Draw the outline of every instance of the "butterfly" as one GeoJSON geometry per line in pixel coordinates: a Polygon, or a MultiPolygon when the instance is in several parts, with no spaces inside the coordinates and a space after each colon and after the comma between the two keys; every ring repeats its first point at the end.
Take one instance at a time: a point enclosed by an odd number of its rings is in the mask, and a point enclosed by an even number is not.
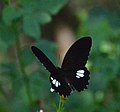
{"type": "Polygon", "coordinates": [[[87,62],[90,50],[92,45],[92,41],[91,37],[85,37],[78,39],[68,50],[63,60],[63,62],[61,66],[61,68],[55,66],[41,50],[34,46],[31,47],[32,51],[38,59],[51,74],[49,78],[51,86],[51,92],[55,91],[55,92],[59,93],[60,96],[68,97],[72,92],[76,90],[77,91],[79,92],[85,90],[83,89],[87,89],[87,85],[89,84],[88,80],[90,79],[90,73],[85,66],[87,62]]]}

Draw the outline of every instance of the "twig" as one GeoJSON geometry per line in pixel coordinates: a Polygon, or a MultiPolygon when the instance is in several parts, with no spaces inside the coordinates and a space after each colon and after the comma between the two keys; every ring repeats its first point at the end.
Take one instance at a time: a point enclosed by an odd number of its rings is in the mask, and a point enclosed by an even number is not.
{"type": "Polygon", "coordinates": [[[26,95],[27,94],[30,105],[32,108],[34,105],[34,104],[31,93],[30,89],[29,80],[25,71],[25,68],[22,60],[21,53],[20,42],[19,37],[16,41],[16,50],[18,61],[18,65],[19,63],[20,70],[22,74],[23,83],[24,83],[26,91],[26,95]]]}
{"type": "Polygon", "coordinates": [[[59,103],[58,107],[57,112],[63,112],[64,108],[64,104],[65,104],[66,99],[63,95],[61,96],[60,97],[59,103]]]}

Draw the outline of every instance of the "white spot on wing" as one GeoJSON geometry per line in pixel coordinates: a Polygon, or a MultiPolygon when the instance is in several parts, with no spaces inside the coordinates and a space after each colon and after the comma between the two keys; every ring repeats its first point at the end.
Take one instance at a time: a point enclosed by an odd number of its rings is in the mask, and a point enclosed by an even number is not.
{"type": "Polygon", "coordinates": [[[61,85],[59,81],[58,85],[60,86],[61,85]]]}
{"type": "Polygon", "coordinates": [[[49,90],[52,92],[54,92],[54,89],[52,88],[49,90]]]}
{"type": "Polygon", "coordinates": [[[84,77],[84,74],[80,73],[75,73],[78,75],[76,76],[84,77]]]}
{"type": "Polygon", "coordinates": [[[83,74],[84,72],[84,70],[78,70],[77,73],[79,73],[83,74]]]}
{"type": "Polygon", "coordinates": [[[61,83],[52,77],[50,77],[52,81],[52,85],[53,84],[57,87],[61,85],[61,83]]]}
{"type": "Polygon", "coordinates": [[[44,112],[43,109],[38,110],[40,111],[36,111],[39,112],[44,112]]]}
{"type": "Polygon", "coordinates": [[[52,82],[55,86],[56,80],[56,79],[55,78],[52,82]]]}
{"type": "Polygon", "coordinates": [[[53,80],[52,76],[51,79],[52,80],[53,80]]]}
{"type": "Polygon", "coordinates": [[[39,112],[44,112],[41,108],[39,112]]]}
{"type": "Polygon", "coordinates": [[[58,87],[59,83],[60,82],[56,81],[55,86],[58,87]]]}
{"type": "Polygon", "coordinates": [[[80,76],[76,75],[76,78],[80,78],[80,76]]]}
{"type": "Polygon", "coordinates": [[[78,70],[76,74],[76,78],[79,78],[84,77],[84,72],[86,71],[82,70],[78,70]]]}

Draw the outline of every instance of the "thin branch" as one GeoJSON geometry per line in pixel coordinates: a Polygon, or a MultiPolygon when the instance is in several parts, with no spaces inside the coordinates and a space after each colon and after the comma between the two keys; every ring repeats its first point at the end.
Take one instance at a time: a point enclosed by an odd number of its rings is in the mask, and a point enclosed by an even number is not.
{"type": "Polygon", "coordinates": [[[61,96],[60,97],[59,103],[58,107],[57,112],[63,112],[64,108],[64,104],[65,104],[66,99],[63,95],[61,96]]]}
{"type": "Polygon", "coordinates": [[[25,71],[25,69],[21,55],[21,53],[20,42],[19,37],[16,42],[16,51],[18,62],[20,69],[20,70],[22,74],[22,78],[25,86],[27,97],[28,95],[28,99],[31,107],[35,106],[34,105],[34,104],[31,93],[30,89],[29,80],[25,71]]]}

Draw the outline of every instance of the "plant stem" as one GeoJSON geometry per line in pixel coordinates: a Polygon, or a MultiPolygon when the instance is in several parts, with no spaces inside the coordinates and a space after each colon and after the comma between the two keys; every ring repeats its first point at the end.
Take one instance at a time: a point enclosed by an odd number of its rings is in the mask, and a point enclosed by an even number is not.
{"type": "Polygon", "coordinates": [[[22,72],[22,77],[25,88],[26,92],[30,105],[30,107],[33,107],[34,105],[31,93],[30,89],[29,80],[25,71],[25,68],[22,60],[21,53],[21,48],[19,47],[21,47],[19,38],[17,38],[16,43],[16,50],[17,54],[18,62],[20,68],[21,74],[22,72]]]}
{"type": "Polygon", "coordinates": [[[57,112],[61,112],[61,105],[62,101],[61,103],[61,97],[59,100],[59,104],[57,112]]]}
{"type": "Polygon", "coordinates": [[[63,112],[64,108],[64,104],[66,99],[65,98],[64,96],[60,96],[58,110],[57,108],[57,112],[63,112]]]}
{"type": "Polygon", "coordinates": [[[4,98],[8,100],[8,98],[6,97],[8,97],[4,91],[2,87],[2,84],[0,82],[0,90],[1,94],[5,97],[4,98]]]}

